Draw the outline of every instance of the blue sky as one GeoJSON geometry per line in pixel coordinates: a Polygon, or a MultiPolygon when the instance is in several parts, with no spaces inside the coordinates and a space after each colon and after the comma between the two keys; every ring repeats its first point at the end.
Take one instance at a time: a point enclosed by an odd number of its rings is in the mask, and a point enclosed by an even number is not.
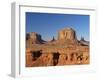
{"type": "Polygon", "coordinates": [[[57,40],[58,32],[59,30],[65,28],[70,27],[72,28],[76,31],[77,37],[80,41],[81,36],[85,38],[85,40],[88,40],[89,42],[89,15],[80,15],[76,14],[78,15],[72,14],[58,14],[44,13],[40,13],[26,12],[26,33],[32,32],[36,32],[40,34],[41,34],[43,39],[48,41],[52,39],[53,37],[54,36],[57,40]]]}

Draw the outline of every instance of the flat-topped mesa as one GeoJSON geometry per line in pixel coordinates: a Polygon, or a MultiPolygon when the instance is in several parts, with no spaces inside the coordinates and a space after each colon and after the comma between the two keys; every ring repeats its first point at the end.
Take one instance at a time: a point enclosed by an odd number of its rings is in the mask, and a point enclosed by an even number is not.
{"type": "Polygon", "coordinates": [[[37,33],[33,32],[30,32],[32,33],[28,33],[30,34],[30,38],[34,40],[41,40],[41,35],[37,33]]]}
{"type": "Polygon", "coordinates": [[[29,39],[29,42],[33,43],[31,44],[36,44],[44,42],[43,41],[40,34],[33,32],[29,33],[27,33],[26,37],[28,41],[29,39]]]}
{"type": "Polygon", "coordinates": [[[58,40],[77,40],[76,34],[75,30],[74,30],[71,28],[63,28],[65,29],[61,29],[58,33],[58,40]]]}

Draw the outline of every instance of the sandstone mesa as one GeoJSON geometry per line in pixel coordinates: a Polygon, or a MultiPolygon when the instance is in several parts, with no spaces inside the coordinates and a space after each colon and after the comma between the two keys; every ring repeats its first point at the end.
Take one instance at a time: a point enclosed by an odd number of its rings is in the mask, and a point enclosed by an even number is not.
{"type": "Polygon", "coordinates": [[[76,31],[74,29],[70,28],[65,28],[58,31],[58,36],[57,40],[53,37],[54,38],[50,41],[47,41],[43,40],[41,35],[35,32],[27,33],[26,36],[26,67],[33,67],[37,66],[35,67],[42,66],[55,66],[62,65],[60,66],[65,65],[74,65],[85,64],[89,64],[90,61],[88,60],[90,59],[89,52],[89,42],[84,40],[83,36],[81,40],[78,40],[77,38],[76,31]]]}

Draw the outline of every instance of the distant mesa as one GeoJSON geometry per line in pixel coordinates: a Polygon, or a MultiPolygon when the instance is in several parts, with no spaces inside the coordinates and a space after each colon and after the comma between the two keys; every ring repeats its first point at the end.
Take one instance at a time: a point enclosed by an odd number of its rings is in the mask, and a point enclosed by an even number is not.
{"type": "Polygon", "coordinates": [[[75,30],[74,30],[71,28],[67,28],[60,30],[58,33],[58,40],[69,40],[67,39],[72,40],[76,40],[77,38],[76,39],[76,34],[75,30]]]}
{"type": "Polygon", "coordinates": [[[78,40],[77,38],[76,31],[74,29],[70,28],[65,28],[58,31],[58,37],[56,40],[53,36],[52,40],[48,41],[44,41],[41,36],[41,35],[35,32],[27,33],[26,36],[26,67],[30,67],[43,66],[50,66],[67,65],[72,65],[77,64],[75,65],[84,64],[89,64],[89,42],[87,41],[82,37],[81,40],[78,40]]]}
{"type": "Polygon", "coordinates": [[[41,44],[45,42],[46,41],[42,40],[41,35],[35,32],[30,32],[32,33],[27,33],[26,36],[26,40],[28,40],[33,44],[41,44]]]}
{"type": "Polygon", "coordinates": [[[70,28],[65,28],[58,31],[58,38],[56,41],[54,37],[53,38],[50,42],[48,41],[43,40],[40,34],[39,34],[35,32],[27,33],[26,35],[26,39],[29,45],[30,44],[42,44],[46,43],[53,44],[51,43],[58,44],[66,43],[69,44],[67,43],[71,44],[69,43],[73,44],[71,43],[75,44],[88,45],[89,45],[89,42],[85,41],[83,37],[82,38],[79,42],[77,39],[76,31],[74,29],[70,28]]]}

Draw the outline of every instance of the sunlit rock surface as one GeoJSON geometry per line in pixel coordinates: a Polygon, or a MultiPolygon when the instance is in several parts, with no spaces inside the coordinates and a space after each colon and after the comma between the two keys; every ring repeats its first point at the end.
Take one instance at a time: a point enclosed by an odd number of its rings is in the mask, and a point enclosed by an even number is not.
{"type": "Polygon", "coordinates": [[[89,42],[84,40],[84,38],[80,39],[82,40],[77,40],[77,38],[76,31],[74,29],[70,28],[65,28],[58,31],[58,38],[56,41],[54,38],[50,41],[44,41],[42,38],[40,34],[34,32],[28,33],[27,32],[26,39],[26,67],[31,67],[46,66],[50,66],[71,65],[88,64],[89,64],[89,57],[90,59],[89,52],[89,42]]]}

